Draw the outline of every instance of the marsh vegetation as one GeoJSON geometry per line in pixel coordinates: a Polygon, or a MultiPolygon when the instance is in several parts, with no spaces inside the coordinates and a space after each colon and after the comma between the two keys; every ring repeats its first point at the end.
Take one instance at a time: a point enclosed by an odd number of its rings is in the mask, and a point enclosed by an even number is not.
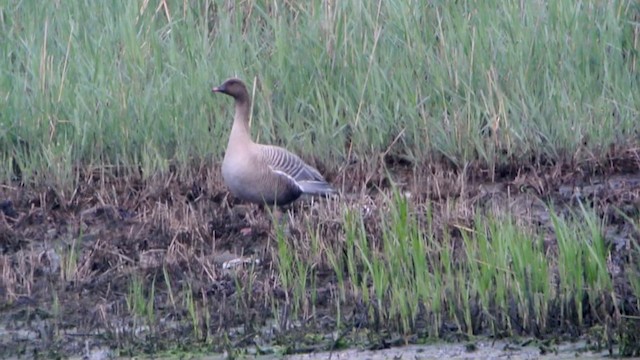
{"type": "Polygon", "coordinates": [[[623,355],[640,355],[640,6],[634,1],[545,2],[407,1],[348,2],[332,1],[226,1],[30,2],[8,0],[0,8],[0,355],[79,355],[91,348],[107,347],[122,355],[203,349],[237,356],[246,351],[281,354],[333,350],[356,346],[374,349],[439,340],[473,342],[476,336],[540,341],[540,351],[552,351],[557,341],[581,338],[596,349],[623,355]],[[219,169],[234,110],[210,93],[210,88],[233,74],[252,84],[253,109],[252,132],[262,142],[283,145],[319,169],[342,193],[340,200],[303,201],[291,207],[284,223],[271,221],[271,213],[233,200],[222,184],[219,169]],[[253,230],[249,238],[240,231],[249,225],[253,230]]]}

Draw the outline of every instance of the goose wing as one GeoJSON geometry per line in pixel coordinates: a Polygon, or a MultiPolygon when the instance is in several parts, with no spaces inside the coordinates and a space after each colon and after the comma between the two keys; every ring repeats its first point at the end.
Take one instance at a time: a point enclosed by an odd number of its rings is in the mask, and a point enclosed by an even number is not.
{"type": "Polygon", "coordinates": [[[296,155],[283,148],[272,146],[264,146],[260,149],[264,161],[272,172],[285,179],[290,182],[295,183],[303,193],[323,195],[334,193],[335,191],[326,181],[322,175],[314,168],[306,163],[296,155]]]}

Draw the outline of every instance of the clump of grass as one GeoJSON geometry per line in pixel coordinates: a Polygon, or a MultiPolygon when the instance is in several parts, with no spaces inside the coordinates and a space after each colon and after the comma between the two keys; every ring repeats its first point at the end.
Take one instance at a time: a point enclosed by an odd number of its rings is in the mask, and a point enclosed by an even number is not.
{"type": "MultiPolygon", "coordinates": [[[[277,255],[278,277],[281,289],[284,290],[285,299],[284,304],[273,304],[275,314],[278,314],[281,328],[286,329],[288,323],[291,319],[304,318],[309,318],[312,314],[316,297],[315,279],[316,275],[313,262],[309,260],[314,258],[319,250],[317,246],[308,253],[290,241],[286,233],[287,232],[286,225],[281,224],[279,220],[274,220],[275,232],[275,239],[277,250],[277,255]],[[280,305],[284,307],[279,309],[280,305]]],[[[317,244],[317,238],[314,239],[313,232],[310,232],[310,239],[312,244],[317,244]]]]}
{"type": "Polygon", "coordinates": [[[583,321],[585,298],[593,308],[601,296],[612,293],[612,283],[606,265],[608,254],[608,249],[605,245],[602,224],[593,211],[588,211],[581,205],[581,212],[574,214],[574,219],[563,219],[552,212],[551,217],[558,245],[558,259],[559,295],[564,305],[562,317],[576,317],[581,325],[583,321]]]}
{"type": "MultiPolygon", "coordinates": [[[[155,303],[156,299],[155,294],[155,276],[151,284],[146,284],[143,277],[139,274],[133,274],[130,279],[129,291],[125,299],[128,312],[134,316],[134,319],[141,319],[152,331],[156,323],[156,315],[155,303]]],[[[135,332],[139,331],[141,329],[131,329],[135,332]]],[[[136,320],[134,324],[139,325],[136,320]]]]}
{"type": "Polygon", "coordinates": [[[191,284],[187,282],[183,286],[183,307],[187,309],[188,318],[191,323],[193,332],[196,339],[201,339],[202,335],[200,319],[201,319],[200,315],[198,311],[198,305],[196,299],[194,299],[191,284]]]}
{"type": "MultiPolygon", "coordinates": [[[[433,234],[425,234],[419,224],[418,216],[414,213],[412,204],[406,196],[397,191],[385,200],[385,211],[380,213],[380,237],[373,237],[366,227],[362,212],[358,209],[348,207],[342,208],[343,232],[344,236],[337,246],[326,246],[324,251],[338,281],[338,294],[335,299],[339,315],[341,304],[355,300],[361,301],[368,306],[368,315],[375,327],[384,327],[390,324],[404,332],[415,331],[415,321],[426,303],[429,309],[440,310],[443,297],[442,290],[445,281],[441,275],[448,272],[447,267],[440,263],[441,259],[447,260],[450,253],[446,247],[437,247],[442,253],[435,254],[433,234]]],[[[433,327],[428,330],[438,333],[438,327],[433,327]]],[[[336,320],[341,324],[341,317],[336,320]]],[[[431,213],[427,210],[427,217],[431,213]]]]}
{"type": "MultiPolygon", "coordinates": [[[[635,298],[636,307],[634,308],[640,309],[640,261],[637,260],[640,259],[640,243],[631,241],[631,250],[629,254],[629,267],[625,270],[631,290],[635,298]]],[[[618,210],[618,214],[631,225],[636,235],[640,234],[640,219],[635,219],[618,210]]]]}
{"type": "Polygon", "coordinates": [[[77,238],[73,238],[70,245],[67,249],[61,248],[60,268],[60,272],[61,280],[65,282],[69,282],[77,279],[78,273],[78,264],[79,250],[77,246],[78,241],[77,238]]]}
{"type": "MultiPolygon", "coordinates": [[[[519,228],[509,216],[503,219],[476,217],[474,231],[463,233],[467,258],[465,264],[471,290],[471,298],[478,298],[484,317],[494,332],[510,331],[514,328],[524,327],[529,331],[545,331],[549,302],[551,297],[549,281],[549,263],[544,251],[541,237],[530,230],[519,228]]],[[[469,329],[477,328],[471,323],[466,323],[469,329]]]]}
{"type": "Polygon", "coordinates": [[[165,285],[170,301],[171,304],[175,311],[176,307],[176,302],[174,293],[173,288],[171,282],[171,278],[167,267],[164,263],[162,267],[162,272],[165,285]]]}

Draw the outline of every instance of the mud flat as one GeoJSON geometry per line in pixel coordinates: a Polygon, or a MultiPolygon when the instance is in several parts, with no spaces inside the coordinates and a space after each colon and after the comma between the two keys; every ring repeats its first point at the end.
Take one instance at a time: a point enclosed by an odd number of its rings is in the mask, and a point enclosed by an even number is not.
{"type": "Polygon", "coordinates": [[[84,174],[75,190],[2,185],[0,222],[2,286],[0,353],[4,356],[65,356],[104,351],[117,355],[198,351],[241,355],[253,348],[256,354],[292,354],[309,352],[309,359],[333,349],[332,357],[382,358],[410,354],[427,358],[439,356],[489,357],[507,355],[525,358],[541,356],[540,346],[526,347],[480,341],[471,346],[465,344],[473,334],[503,337],[535,336],[542,341],[584,341],[578,344],[555,345],[541,351],[558,356],[582,347],[597,354],[608,349],[633,354],[638,352],[637,260],[640,177],[630,170],[598,176],[579,176],[566,172],[531,173],[497,179],[474,179],[454,171],[396,166],[386,173],[365,181],[354,171],[335,181],[344,183],[347,194],[339,202],[315,201],[300,204],[289,211],[285,228],[274,226],[267,211],[238,203],[225,192],[214,167],[197,167],[187,178],[170,174],[152,179],[121,177],[103,171],[84,174]],[[422,343],[439,338],[455,343],[409,347],[377,352],[342,350],[349,347],[375,349],[422,343]],[[526,262],[544,270],[542,280],[527,266],[523,283],[517,283],[518,257],[527,253],[526,262]],[[573,274],[561,263],[578,257],[579,274],[573,274]],[[566,283],[569,278],[582,282],[579,290],[566,283]],[[490,255],[505,251],[506,262],[490,255]],[[493,262],[500,265],[490,268],[475,266],[493,262]],[[570,242],[574,232],[581,241],[570,242]],[[489,283],[474,282],[485,277],[489,283]],[[242,235],[248,226],[252,234],[242,235]]]}

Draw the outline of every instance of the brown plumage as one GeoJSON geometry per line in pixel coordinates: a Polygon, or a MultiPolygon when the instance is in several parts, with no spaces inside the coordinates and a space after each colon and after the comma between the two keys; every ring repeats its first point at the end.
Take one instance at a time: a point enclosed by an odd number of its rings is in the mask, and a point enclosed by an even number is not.
{"type": "Polygon", "coordinates": [[[258,144],[252,141],[249,128],[249,118],[251,107],[251,100],[245,85],[240,79],[232,78],[227,80],[221,85],[212,89],[213,92],[222,93],[233,97],[235,101],[235,111],[234,120],[222,166],[222,173],[225,184],[236,197],[253,203],[282,206],[293,202],[303,194],[320,195],[329,195],[336,192],[316,169],[307,164],[297,156],[283,148],[274,146],[258,144]]]}

